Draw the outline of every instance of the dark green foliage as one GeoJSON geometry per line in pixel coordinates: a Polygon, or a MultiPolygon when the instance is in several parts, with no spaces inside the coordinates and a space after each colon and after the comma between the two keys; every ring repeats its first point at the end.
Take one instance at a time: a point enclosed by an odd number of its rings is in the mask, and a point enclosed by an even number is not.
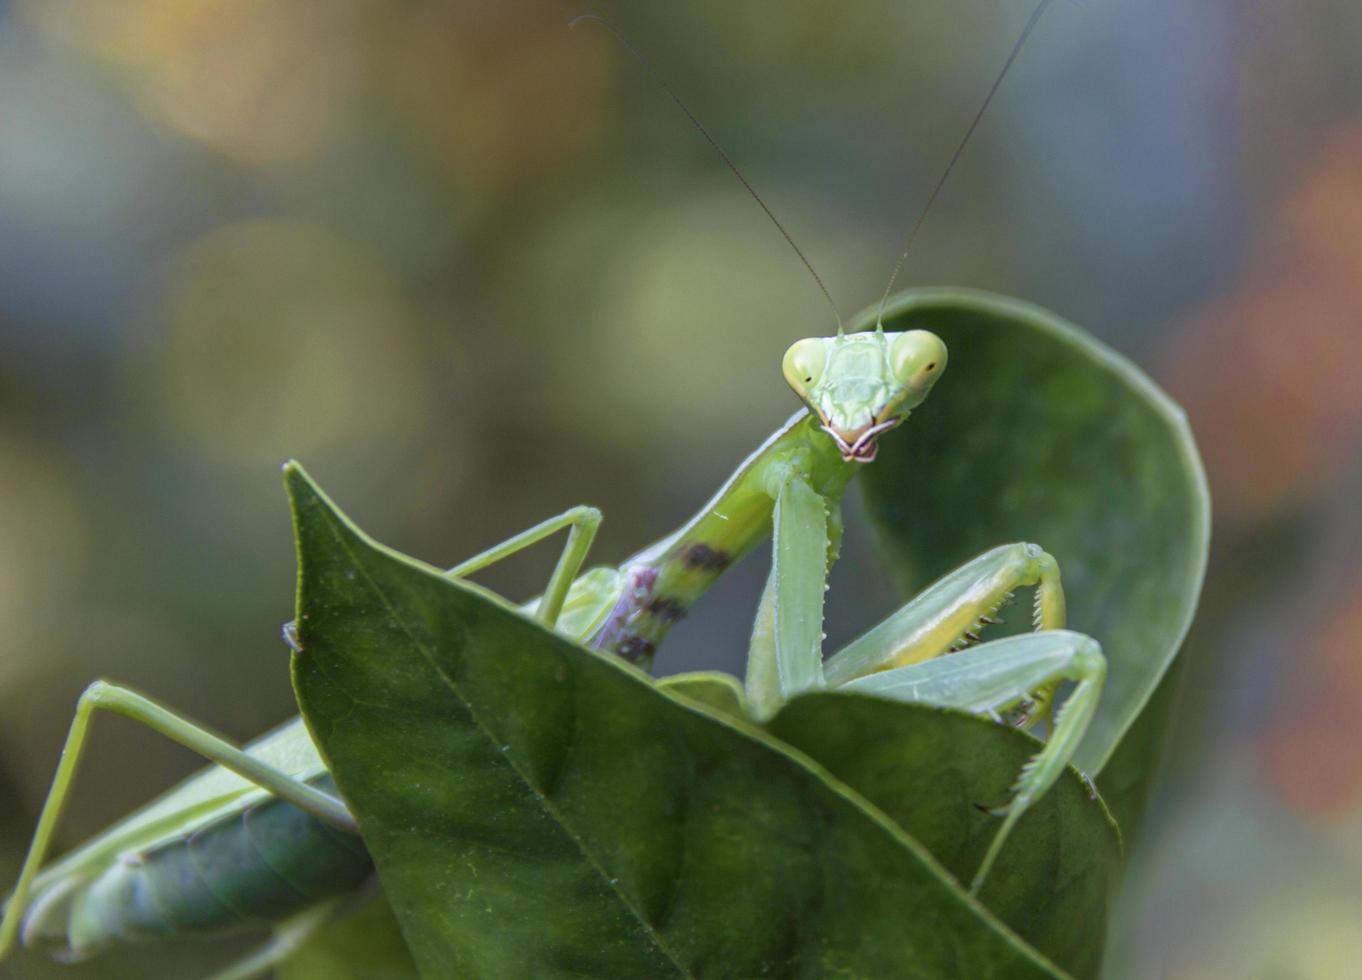
{"type": "MultiPolygon", "coordinates": [[[[798,697],[771,723],[772,734],[803,751],[882,810],[932,853],[958,881],[970,881],[1000,823],[980,808],[1003,804],[1022,766],[1038,747],[1034,740],[986,720],[952,711],[916,707],[870,698],[832,693],[798,697]]],[[[1017,827],[980,894],[981,901],[1044,954],[1079,977],[1094,975],[1099,965],[1110,891],[1121,855],[1114,823],[1073,771],[1033,807],[1017,827]]]]}

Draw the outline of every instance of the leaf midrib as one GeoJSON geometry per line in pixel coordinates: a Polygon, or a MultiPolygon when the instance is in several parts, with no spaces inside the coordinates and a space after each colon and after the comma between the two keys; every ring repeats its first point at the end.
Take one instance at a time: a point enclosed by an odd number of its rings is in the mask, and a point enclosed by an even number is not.
{"type": "MultiPolygon", "coordinates": [[[[373,578],[366,567],[353,550],[334,517],[323,508],[318,508],[322,513],[328,529],[355,571],[359,574],[412,645],[468,712],[478,730],[495,750],[500,753],[534,798],[573,843],[582,857],[630,914],[644,935],[673,965],[682,977],[696,977],[684,964],[677,953],[643,917],[639,908],[624,894],[616,883],[619,879],[609,874],[586,843],[562,817],[550,800],[537,788],[518,764],[502,747],[504,743],[495,737],[474,706],[462,693],[457,683],[441,666],[431,651],[413,632],[390,600],[386,592],[373,578]]],[[[560,771],[559,780],[566,767],[566,763],[560,771]]]]}
{"type": "MultiPolygon", "coordinates": [[[[491,738],[490,729],[462,696],[456,683],[441,670],[428,649],[413,635],[406,622],[397,614],[385,590],[375,581],[349,542],[348,532],[358,544],[401,565],[440,579],[440,571],[376,542],[342,515],[306,477],[314,509],[322,514],[333,539],[422,657],[450,688],[486,738],[491,738]]],[[[716,723],[759,741],[799,768],[817,778],[835,796],[845,800],[931,870],[940,881],[950,884],[954,881],[936,859],[880,809],[797,749],[708,711],[698,711],[716,723]]],[[[956,887],[957,897],[1003,941],[1057,980],[1068,980],[1070,975],[1025,941],[985,906],[956,887]]],[[[507,763],[577,847],[582,856],[610,885],[610,879],[587,847],[516,764],[507,757],[507,763]]],[[[610,886],[646,936],[684,977],[697,976],[680,962],[677,955],[615,886],[610,886]]],[[[604,665],[630,675],[637,673],[620,662],[583,650],[604,665]]],[[[684,700],[659,692],[665,700],[682,707],[684,700]]],[[[552,638],[580,650],[558,636],[552,638]]],[[[441,579],[441,585],[456,584],[441,579]]],[[[639,675],[638,682],[645,683],[646,679],[639,675]]],[[[480,596],[482,590],[469,590],[480,596]]],[[[501,741],[492,740],[499,749],[501,741]]]]}

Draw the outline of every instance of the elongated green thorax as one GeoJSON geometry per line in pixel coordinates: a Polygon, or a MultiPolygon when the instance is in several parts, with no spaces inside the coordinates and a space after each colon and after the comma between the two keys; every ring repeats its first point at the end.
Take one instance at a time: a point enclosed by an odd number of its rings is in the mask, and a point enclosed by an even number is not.
{"type": "Polygon", "coordinates": [[[617,604],[589,644],[645,666],[650,663],[657,644],[719,576],[770,534],[775,494],[789,469],[793,466],[828,504],[830,525],[840,529],[840,499],[857,466],[845,460],[834,441],[820,428],[819,420],[802,410],[745,460],[729,480],[693,518],[672,535],[634,556],[623,565],[625,585],[617,604]]]}

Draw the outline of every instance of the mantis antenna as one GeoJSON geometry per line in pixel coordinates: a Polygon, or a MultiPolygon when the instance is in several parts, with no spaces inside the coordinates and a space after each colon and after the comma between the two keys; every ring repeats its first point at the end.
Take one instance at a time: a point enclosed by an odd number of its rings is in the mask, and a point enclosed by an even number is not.
{"type": "Polygon", "coordinates": [[[876,330],[882,330],[882,318],[885,306],[894,284],[905,263],[917,235],[944,185],[949,177],[1016,59],[1048,6],[1051,0],[1040,0],[1022,30],[985,97],[928,198],[926,203],[911,227],[903,250],[898,259],[881,299],[876,317],[876,330]]]}
{"type": "Polygon", "coordinates": [[[828,304],[836,321],[839,335],[843,333],[843,324],[836,305],[829,291],[809,260],[752,185],[720,145],[646,57],[628,41],[618,29],[596,14],[584,13],[570,19],[568,25],[571,29],[584,21],[593,21],[612,35],[630,55],[653,79],[666,93],[684,114],[695,128],[718,154],[775,226],[811,275],[828,304]]]}

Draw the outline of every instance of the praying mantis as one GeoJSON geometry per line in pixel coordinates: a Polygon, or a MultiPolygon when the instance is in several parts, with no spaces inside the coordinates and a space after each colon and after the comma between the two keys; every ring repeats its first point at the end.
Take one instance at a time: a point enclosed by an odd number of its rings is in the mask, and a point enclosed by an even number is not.
{"type": "MultiPolygon", "coordinates": [[[[1097,640],[1068,630],[1058,563],[1037,543],[1000,544],[950,573],[852,643],[825,658],[822,646],[823,592],[842,537],[841,499],[857,470],[875,461],[880,435],[906,422],[946,372],[949,353],[940,338],[925,329],[893,333],[877,330],[803,339],[790,346],[782,362],[783,377],[805,406],[743,462],[709,502],[675,532],[617,566],[583,569],[602,514],[590,506],[573,508],[451,568],[446,576],[457,581],[564,530],[567,540],[543,594],[520,611],[568,639],[647,667],[673,624],[736,562],[771,537],[772,567],[755,617],[744,685],[746,713],[759,725],[804,692],[830,690],[965,710],[1027,728],[1048,721],[1050,737],[1018,775],[994,838],[969,887],[978,892],[1018,820],[1062,775],[1098,707],[1106,666],[1097,640]],[[984,643],[982,635],[1001,605],[1021,588],[1034,589],[1034,632],[984,643]],[[1056,707],[1056,692],[1065,681],[1074,685],[1056,707]]],[[[286,922],[277,938],[220,974],[221,979],[253,977],[272,967],[373,877],[355,818],[337,794],[300,718],[242,750],[138,692],[100,681],[82,694],[54,781],[0,929],[0,960],[17,942],[59,941],[70,958],[81,959],[117,943],[286,922]],[[43,865],[96,711],[125,715],[199,753],[214,765],[50,866],[43,865]]],[[[288,626],[284,636],[295,648],[306,646],[306,627],[288,626]]]]}
{"type": "MultiPolygon", "coordinates": [[[[752,635],[744,688],[751,720],[763,722],[800,693],[828,689],[966,710],[1030,726],[1049,714],[1056,685],[1072,680],[1074,688],[1054,715],[1049,739],[1019,775],[995,837],[970,887],[977,892],[1017,820],[1062,774],[1097,708],[1106,665],[1095,639],[1065,630],[1065,600],[1056,561],[1035,543],[1004,544],[959,567],[825,662],[822,649],[822,609],[827,571],[841,540],[840,498],[858,469],[874,462],[880,434],[905,422],[946,370],[948,352],[940,339],[926,330],[878,331],[799,340],[784,356],[784,376],[806,406],[754,452],[696,515],[673,534],[614,568],[581,569],[602,515],[592,507],[576,507],[448,570],[458,580],[565,529],[568,538],[543,596],[520,608],[550,630],[635,663],[648,663],[672,624],[732,565],[770,533],[774,558],[752,635]],[[984,643],[980,634],[1014,590],[1033,587],[1035,632],[984,643]]],[[[230,928],[327,909],[371,876],[355,823],[343,801],[330,793],[325,771],[300,718],[243,751],[132,690],[97,681],[81,698],[61,762],[0,933],[0,956],[7,952],[21,929],[25,943],[60,937],[72,957],[85,957],[111,943],[230,928]],[[192,779],[40,873],[93,716],[98,709],[125,715],[203,755],[218,767],[192,779]],[[256,788],[248,791],[227,777],[230,771],[256,788]]],[[[222,976],[251,977],[294,947],[275,943],[222,976]]],[[[285,634],[296,647],[307,640],[291,623],[285,634]]]]}

